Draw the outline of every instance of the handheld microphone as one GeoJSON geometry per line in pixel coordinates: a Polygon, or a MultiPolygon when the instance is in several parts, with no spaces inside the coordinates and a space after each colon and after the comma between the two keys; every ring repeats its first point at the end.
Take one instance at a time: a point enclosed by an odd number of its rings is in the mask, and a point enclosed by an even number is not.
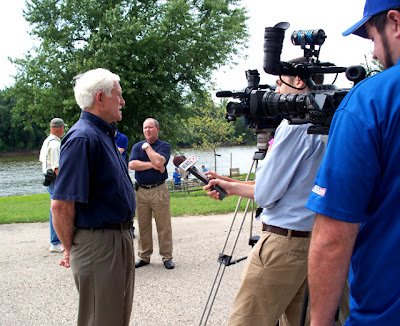
{"type": "MultiPolygon", "coordinates": [[[[194,156],[192,156],[185,160],[185,158],[181,156],[175,156],[173,159],[173,164],[177,167],[181,168],[185,171],[188,171],[205,184],[205,185],[209,183],[209,180],[207,176],[202,172],[197,169],[194,165],[198,159],[194,156]]],[[[212,190],[216,190],[219,194],[219,200],[220,200],[224,199],[227,195],[226,191],[218,185],[215,185],[211,187],[212,190]]]]}

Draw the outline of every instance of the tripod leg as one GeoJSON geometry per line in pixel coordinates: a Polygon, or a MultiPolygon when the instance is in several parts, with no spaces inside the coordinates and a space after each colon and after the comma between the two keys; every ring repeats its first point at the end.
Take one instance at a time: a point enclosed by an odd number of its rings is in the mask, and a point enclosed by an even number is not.
{"type": "MultiPolygon", "coordinates": [[[[238,213],[242,198],[243,197],[239,197],[234,214],[233,219],[224,243],[223,248],[220,254],[220,257],[225,256],[229,259],[223,263],[219,258],[220,265],[218,269],[216,274],[205,306],[200,320],[199,326],[206,325],[214,303],[219,287],[221,283],[226,266],[233,264],[246,258],[246,257],[235,261],[235,262],[231,261],[232,256],[237,243],[239,238],[240,233],[243,227],[244,221],[246,217],[250,203],[253,200],[248,200],[238,232],[232,248],[230,257],[224,254],[224,253],[234,224],[238,213]],[[223,268],[221,265],[224,265],[223,268]]],[[[257,160],[254,158],[252,164],[245,180],[248,181],[252,171],[254,164],[257,168],[257,160]]],[[[254,204],[252,207],[252,218],[253,216],[254,204]]],[[[252,228],[252,222],[251,225],[252,228]]]]}

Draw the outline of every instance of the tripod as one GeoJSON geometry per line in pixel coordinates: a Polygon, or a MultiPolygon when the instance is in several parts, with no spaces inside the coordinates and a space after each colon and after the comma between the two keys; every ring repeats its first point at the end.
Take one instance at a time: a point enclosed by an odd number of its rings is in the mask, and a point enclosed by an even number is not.
{"type": "MultiPolygon", "coordinates": [[[[234,225],[237,217],[239,208],[243,197],[239,197],[234,213],[234,215],[229,229],[221,252],[218,258],[219,265],[205,306],[200,321],[199,326],[206,325],[220,285],[226,268],[228,266],[239,263],[240,261],[245,260],[248,256],[236,259],[232,259],[234,252],[250,206],[251,204],[251,217],[249,241],[249,245],[253,247],[259,239],[259,236],[252,236],[254,210],[254,206],[255,204],[253,199],[248,199],[239,228],[236,238],[233,241],[232,247],[229,254],[225,253],[231,234],[234,225]]],[[[265,129],[255,130],[255,134],[257,141],[257,147],[259,150],[254,153],[253,160],[245,181],[249,181],[252,170],[256,171],[258,166],[258,161],[264,159],[266,155],[268,146],[268,141],[272,138],[270,130],[265,129]]]]}

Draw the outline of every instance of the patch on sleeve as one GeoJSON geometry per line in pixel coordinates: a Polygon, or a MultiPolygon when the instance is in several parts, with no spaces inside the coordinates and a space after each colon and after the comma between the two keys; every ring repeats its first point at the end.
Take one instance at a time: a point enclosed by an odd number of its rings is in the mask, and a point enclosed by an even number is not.
{"type": "Polygon", "coordinates": [[[318,195],[323,197],[324,195],[325,197],[326,189],[327,188],[321,188],[320,186],[316,185],[314,185],[313,189],[312,187],[312,192],[316,193],[318,195]]]}

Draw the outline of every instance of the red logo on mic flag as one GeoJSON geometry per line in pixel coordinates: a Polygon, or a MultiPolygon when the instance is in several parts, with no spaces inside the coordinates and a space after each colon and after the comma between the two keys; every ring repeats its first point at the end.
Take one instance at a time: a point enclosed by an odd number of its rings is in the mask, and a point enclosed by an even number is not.
{"type": "Polygon", "coordinates": [[[179,167],[186,171],[193,166],[197,162],[197,158],[194,156],[190,156],[190,157],[180,164],[179,167]]]}

